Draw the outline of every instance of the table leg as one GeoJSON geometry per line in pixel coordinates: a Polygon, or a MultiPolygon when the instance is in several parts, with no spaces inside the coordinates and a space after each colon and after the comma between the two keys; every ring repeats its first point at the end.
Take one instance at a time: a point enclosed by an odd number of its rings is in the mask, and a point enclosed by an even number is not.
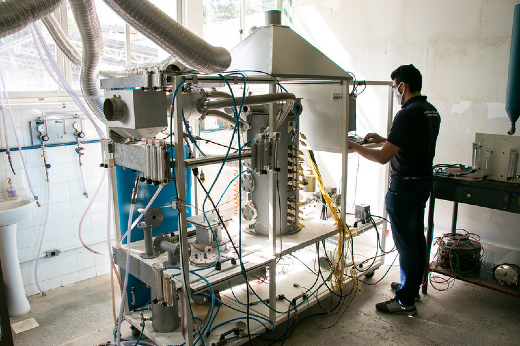
{"type": "Polygon", "coordinates": [[[454,202],[453,208],[452,219],[452,223],[451,230],[452,234],[454,234],[456,233],[456,229],[458,214],[458,202],[454,202]]]}

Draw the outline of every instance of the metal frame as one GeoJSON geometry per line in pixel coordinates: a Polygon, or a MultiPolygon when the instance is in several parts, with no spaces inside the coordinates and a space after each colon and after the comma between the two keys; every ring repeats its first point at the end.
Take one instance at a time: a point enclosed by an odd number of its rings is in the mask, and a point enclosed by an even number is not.
{"type": "MultiPolygon", "coordinates": [[[[276,171],[269,174],[269,200],[270,204],[269,225],[269,239],[259,238],[258,242],[263,242],[265,249],[271,252],[272,256],[263,263],[269,265],[269,276],[275,279],[277,270],[276,262],[278,258],[337,234],[332,224],[314,225],[307,224],[309,228],[314,227],[317,231],[306,239],[301,238],[301,242],[286,249],[278,248],[275,230],[279,227],[280,219],[277,214],[276,171]]],[[[348,150],[349,107],[348,98],[350,85],[378,85],[389,86],[388,109],[388,130],[391,126],[393,113],[393,96],[390,82],[356,82],[347,79],[331,81],[342,84],[343,103],[342,112],[342,126],[344,134],[342,146],[342,176],[341,191],[343,202],[340,208],[342,221],[346,223],[346,198],[347,194],[348,150]]],[[[215,163],[221,161],[221,158],[199,158],[184,160],[183,139],[182,99],[178,98],[174,104],[173,121],[175,137],[175,170],[177,186],[177,197],[181,200],[186,200],[185,181],[185,168],[215,163]]],[[[180,308],[185,311],[187,317],[183,326],[183,330],[193,330],[193,320],[189,317],[191,313],[191,292],[189,266],[189,260],[186,251],[182,252],[181,261],[182,295],[186,298],[179,301],[184,305],[180,308]]],[[[219,76],[176,76],[167,82],[177,86],[182,81],[194,84],[208,86],[226,86],[219,76]]],[[[269,319],[275,323],[279,319],[276,312],[276,293],[277,289],[276,280],[272,279],[269,283],[269,319]]],[[[179,240],[183,249],[188,247],[186,211],[186,206],[179,204],[180,235],[179,240]]],[[[264,76],[248,76],[247,83],[267,84],[271,93],[276,92],[276,79],[264,76]]],[[[269,104],[269,123],[270,135],[274,132],[276,121],[275,104],[269,104]]],[[[186,333],[186,345],[193,345],[193,333],[186,333]]],[[[242,82],[233,76],[226,77],[231,84],[238,84],[242,82]]],[[[282,238],[295,240],[300,239],[298,235],[283,236],[282,238]]],[[[385,236],[381,236],[381,246],[385,248],[385,236]]],[[[384,263],[383,255],[374,270],[384,263]]],[[[377,224],[382,224],[385,232],[387,226],[386,221],[382,221],[377,224]]],[[[386,179],[384,187],[388,188],[388,179],[386,179]]],[[[363,232],[373,227],[369,225],[363,232]]],[[[325,81],[312,81],[318,84],[325,81]]],[[[290,80],[299,81],[298,77],[290,80]]],[[[385,174],[388,178],[388,168],[385,174]]],[[[383,217],[387,216],[385,211],[383,217]]]]}

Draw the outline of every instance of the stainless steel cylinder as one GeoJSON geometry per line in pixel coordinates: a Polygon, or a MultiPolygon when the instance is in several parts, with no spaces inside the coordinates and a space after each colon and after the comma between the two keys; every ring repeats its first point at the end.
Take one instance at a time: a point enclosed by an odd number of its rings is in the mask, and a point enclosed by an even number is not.
{"type": "Polygon", "coordinates": [[[280,25],[282,24],[282,20],[281,11],[277,10],[269,10],[265,12],[265,22],[266,26],[273,25],[280,25]]]}
{"type": "MultiPolygon", "coordinates": [[[[164,306],[160,303],[152,304],[152,326],[155,331],[163,333],[175,331],[180,325],[180,320],[178,312],[178,303],[175,299],[172,306],[164,306]]],[[[154,290],[151,290],[152,294],[152,301],[156,299],[154,290]]]]}

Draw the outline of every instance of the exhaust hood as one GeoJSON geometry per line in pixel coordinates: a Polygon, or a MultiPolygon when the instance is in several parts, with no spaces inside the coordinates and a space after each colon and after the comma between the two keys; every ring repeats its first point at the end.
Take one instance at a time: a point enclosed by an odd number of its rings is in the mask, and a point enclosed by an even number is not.
{"type": "Polygon", "coordinates": [[[352,80],[351,76],[324,54],[289,27],[278,25],[261,27],[250,35],[243,41],[231,50],[232,62],[229,70],[250,70],[266,72],[280,79],[309,79],[332,80],[352,80]]]}

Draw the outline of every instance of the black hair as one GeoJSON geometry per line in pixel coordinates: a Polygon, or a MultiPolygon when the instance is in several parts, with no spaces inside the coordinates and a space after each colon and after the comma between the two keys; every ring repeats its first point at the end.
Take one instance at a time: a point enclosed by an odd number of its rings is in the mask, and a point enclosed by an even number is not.
{"type": "Polygon", "coordinates": [[[420,72],[412,63],[408,65],[402,65],[393,71],[390,76],[392,80],[395,80],[397,86],[402,82],[407,83],[409,87],[411,92],[421,91],[422,87],[422,76],[420,72]]]}

